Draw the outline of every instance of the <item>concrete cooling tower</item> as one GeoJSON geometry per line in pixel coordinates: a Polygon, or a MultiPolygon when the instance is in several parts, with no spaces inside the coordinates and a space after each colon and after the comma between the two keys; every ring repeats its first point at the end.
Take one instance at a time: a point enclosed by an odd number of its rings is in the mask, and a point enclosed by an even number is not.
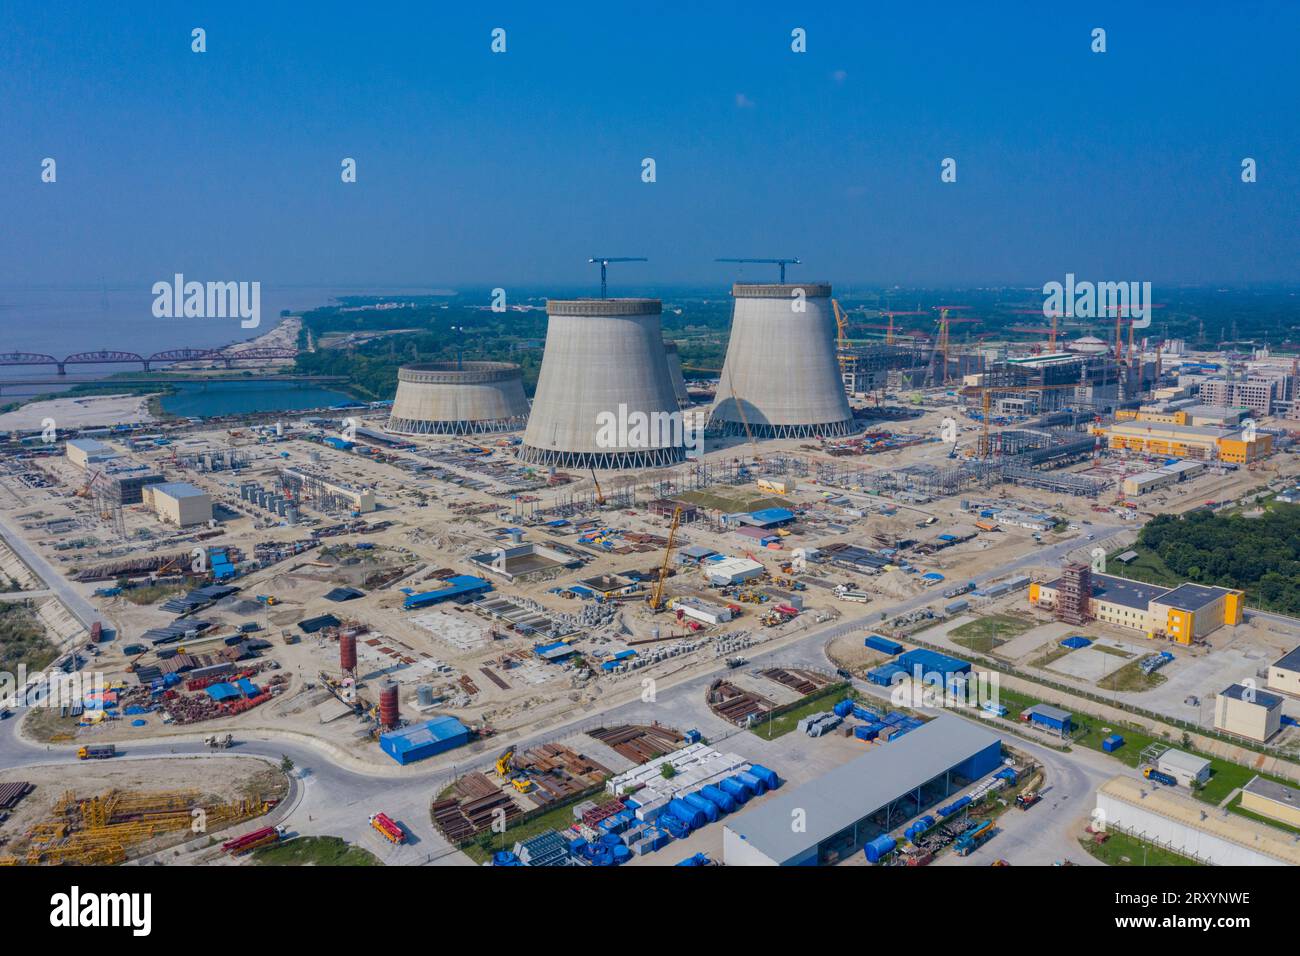
{"type": "Polygon", "coordinates": [[[398,387],[387,427],[389,431],[404,434],[430,434],[453,435],[484,433],[522,427],[528,414],[528,407],[519,366],[504,362],[466,361],[417,364],[401,367],[398,373],[398,387]]]}
{"type": "Polygon", "coordinates": [[[846,435],[853,431],[853,419],[837,364],[834,346],[836,327],[830,300],[831,286],[824,283],[760,284],[734,284],[733,318],[727,352],[710,419],[730,434],[744,434],[745,424],[756,438],[793,438],[846,435]],[[796,289],[804,292],[803,312],[794,310],[796,289]]]}
{"type": "Polygon", "coordinates": [[[665,342],[670,379],[679,408],[689,407],[691,400],[686,385],[677,344],[673,342],[665,342]]]}
{"type": "Polygon", "coordinates": [[[548,329],[538,384],[519,459],[532,464],[577,469],[632,469],[667,466],[685,460],[685,447],[660,324],[661,302],[656,299],[582,299],[547,301],[548,329]]]}

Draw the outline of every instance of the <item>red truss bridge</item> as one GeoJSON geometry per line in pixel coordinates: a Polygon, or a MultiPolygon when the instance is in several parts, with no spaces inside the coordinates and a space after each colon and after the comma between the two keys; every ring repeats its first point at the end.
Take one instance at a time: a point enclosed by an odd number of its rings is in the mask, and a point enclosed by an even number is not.
{"type": "Polygon", "coordinates": [[[226,369],[232,368],[234,363],[294,359],[301,353],[295,348],[252,347],[248,348],[228,347],[215,349],[181,348],[159,351],[146,356],[131,352],[116,350],[103,350],[72,353],[61,360],[49,354],[22,352],[0,352],[0,366],[56,366],[58,375],[66,375],[68,365],[141,364],[145,372],[150,371],[154,365],[189,362],[221,362],[226,369]]]}

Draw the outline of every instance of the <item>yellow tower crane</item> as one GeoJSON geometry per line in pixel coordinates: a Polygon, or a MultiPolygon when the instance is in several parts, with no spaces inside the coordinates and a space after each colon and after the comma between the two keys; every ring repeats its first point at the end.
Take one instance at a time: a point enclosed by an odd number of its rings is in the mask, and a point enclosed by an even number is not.
{"type": "Polygon", "coordinates": [[[668,573],[675,536],[681,520],[682,508],[678,505],[674,510],[669,530],[663,559],[652,595],[649,602],[652,610],[657,613],[663,608],[663,590],[668,573]]]}

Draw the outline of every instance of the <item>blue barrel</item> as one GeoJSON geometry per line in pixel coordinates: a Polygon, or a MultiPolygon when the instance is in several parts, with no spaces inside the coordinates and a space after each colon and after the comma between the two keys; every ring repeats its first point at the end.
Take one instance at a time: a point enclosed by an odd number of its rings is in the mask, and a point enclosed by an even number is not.
{"type": "Polygon", "coordinates": [[[720,815],[718,807],[708,800],[696,793],[688,793],[682,797],[683,801],[699,811],[707,818],[710,823],[718,821],[720,815]]]}
{"type": "Polygon", "coordinates": [[[866,844],[865,853],[868,862],[874,864],[878,862],[887,854],[896,848],[896,841],[887,834],[882,834],[866,844]]]}
{"type": "Polygon", "coordinates": [[[835,705],[833,712],[838,716],[842,718],[849,716],[853,711],[853,704],[852,700],[846,698],[835,705]]]}
{"type": "Polygon", "coordinates": [[[743,783],[737,777],[733,776],[723,779],[718,786],[738,803],[743,804],[750,798],[750,793],[743,783]]]}
{"type": "Polygon", "coordinates": [[[514,852],[501,850],[503,851],[497,851],[493,854],[492,863],[493,866],[522,866],[521,862],[514,852]]]}
{"type": "Polygon", "coordinates": [[[704,813],[680,798],[673,798],[667,806],[667,812],[683,823],[688,830],[694,830],[705,824],[706,818],[704,813]]]}
{"type": "Polygon", "coordinates": [[[738,807],[731,796],[717,786],[710,784],[701,788],[699,795],[713,803],[724,813],[734,812],[738,807]]]}
{"type": "Polygon", "coordinates": [[[632,851],[627,847],[622,845],[613,848],[613,862],[616,866],[626,862],[632,855],[632,851]]]}
{"type": "Polygon", "coordinates": [[[761,765],[756,764],[752,764],[750,768],[750,772],[762,780],[767,789],[772,790],[777,789],[780,785],[780,779],[775,772],[761,765]]]}
{"type": "Polygon", "coordinates": [[[763,781],[758,777],[749,771],[740,771],[735,775],[746,787],[752,796],[757,796],[766,792],[767,788],[763,781]]]}

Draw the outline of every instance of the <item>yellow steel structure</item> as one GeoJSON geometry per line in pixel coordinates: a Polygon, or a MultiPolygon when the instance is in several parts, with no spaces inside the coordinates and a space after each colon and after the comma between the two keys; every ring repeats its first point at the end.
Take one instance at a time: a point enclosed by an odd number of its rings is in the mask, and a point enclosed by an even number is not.
{"type": "Polygon", "coordinates": [[[674,510],[667,540],[664,556],[650,602],[651,609],[656,613],[662,608],[664,586],[668,572],[675,536],[680,523],[682,508],[678,505],[674,510]]]}
{"type": "Polygon", "coordinates": [[[982,393],[981,399],[982,411],[982,432],[978,450],[977,457],[982,458],[990,457],[991,453],[990,430],[991,401],[993,393],[1017,393],[1031,391],[1044,391],[1067,388],[1076,388],[1082,383],[1067,383],[1063,384],[1037,385],[991,386],[976,386],[982,393]]]}

